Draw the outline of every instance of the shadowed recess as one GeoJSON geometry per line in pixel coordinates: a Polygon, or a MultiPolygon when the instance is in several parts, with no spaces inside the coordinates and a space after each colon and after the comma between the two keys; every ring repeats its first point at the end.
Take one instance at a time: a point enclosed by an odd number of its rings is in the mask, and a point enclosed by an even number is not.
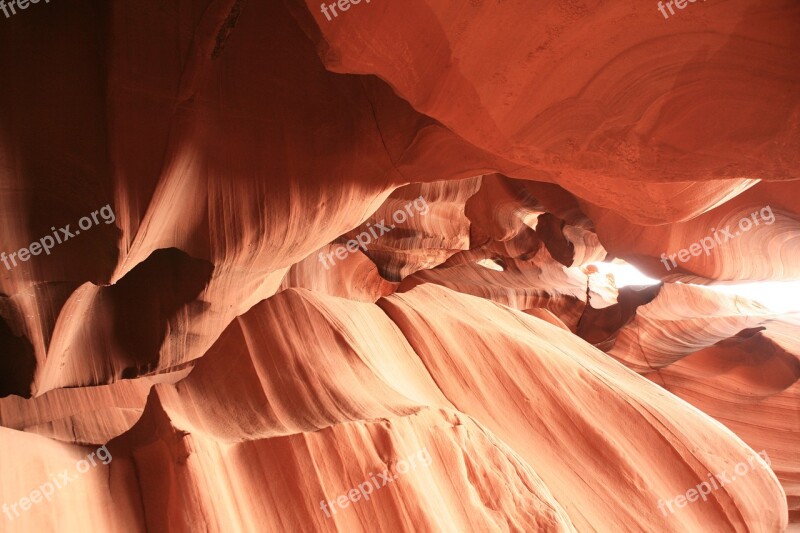
{"type": "Polygon", "coordinates": [[[130,379],[154,369],[159,359],[159,349],[167,331],[168,323],[179,310],[197,298],[209,282],[214,269],[212,265],[206,261],[192,258],[179,249],[162,249],[154,252],[116,284],[104,290],[104,299],[108,298],[113,318],[112,335],[123,351],[127,363],[122,378],[130,379]]]}
{"type": "Polygon", "coordinates": [[[24,397],[30,397],[30,385],[33,380],[36,364],[33,347],[25,337],[14,335],[7,323],[0,317],[0,398],[12,395],[18,395],[24,397]]]}

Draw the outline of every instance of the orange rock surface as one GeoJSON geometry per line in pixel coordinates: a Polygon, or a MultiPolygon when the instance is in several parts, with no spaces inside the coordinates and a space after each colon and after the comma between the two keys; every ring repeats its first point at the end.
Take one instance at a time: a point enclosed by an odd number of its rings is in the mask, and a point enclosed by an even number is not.
{"type": "Polygon", "coordinates": [[[800,280],[800,6],[793,0],[691,3],[665,18],[654,3],[414,0],[312,1],[40,2],[0,2],[0,447],[0,532],[445,531],[782,532],[800,527],[800,316],[702,287],[720,282],[800,280]],[[651,286],[621,286],[595,264],[619,258],[659,281],[651,286]],[[705,238],[715,242],[707,252],[695,253],[705,238]]]}

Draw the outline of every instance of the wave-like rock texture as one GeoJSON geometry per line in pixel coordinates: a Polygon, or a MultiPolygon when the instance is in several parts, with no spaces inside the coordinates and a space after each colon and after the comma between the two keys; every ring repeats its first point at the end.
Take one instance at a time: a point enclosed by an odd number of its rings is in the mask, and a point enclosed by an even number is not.
{"type": "MultiPolygon", "coordinates": [[[[302,529],[392,530],[411,516],[421,529],[450,531],[504,529],[555,531],[585,530],[600,522],[613,529],[647,530],[661,515],[654,503],[754,455],[739,438],[656,385],[624,368],[565,330],[497,304],[429,284],[369,304],[296,289],[285,290],[234,321],[186,379],[174,384],[158,384],[152,389],[143,415],[132,429],[108,444],[114,459],[107,475],[108,490],[120,506],[137,512],[137,525],[155,531],[223,530],[227,528],[252,530],[258,523],[303,525],[302,529]],[[391,487],[328,518],[320,506],[384,469],[396,476],[391,487]],[[398,472],[397,461],[426,449],[430,462],[406,473],[398,472]],[[600,400],[614,416],[599,423],[592,409],[600,400]],[[559,393],[566,382],[572,384],[569,396],[559,393]],[[614,463],[614,468],[598,468],[597,461],[614,463]],[[292,316],[293,328],[286,328],[286,316],[292,316]]],[[[753,470],[747,482],[716,492],[708,505],[687,509],[668,530],[724,531],[731,527],[770,531],[786,525],[786,503],[778,481],[768,468],[753,470]]],[[[47,526],[48,513],[23,516],[20,525],[32,529],[47,526]]],[[[2,472],[18,473],[21,463],[7,460],[2,472]]],[[[112,515],[116,528],[133,516],[112,515]]]]}
{"type": "Polygon", "coordinates": [[[654,3],[391,0],[319,2],[235,0],[18,2],[0,5],[0,412],[0,532],[393,531],[515,531],[780,532],[800,521],[800,318],[699,287],[721,281],[800,279],[800,7],[795,0],[690,3],[665,20],[654,3]],[[661,283],[622,289],[594,263],[618,259],[634,265],[661,283]],[[742,465],[749,471],[718,487],[718,477],[742,465]],[[691,490],[715,484],[701,499],[691,490]]]}
{"type": "Polygon", "coordinates": [[[703,287],[667,284],[653,297],[652,292],[626,288],[621,291],[619,304],[600,310],[588,309],[577,333],[622,363],[652,380],[722,422],[755,449],[767,451],[773,469],[784,487],[794,519],[800,518],[800,455],[797,444],[800,440],[800,388],[800,315],[777,316],[756,303],[734,296],[713,292],[703,287]],[[648,299],[642,299],[642,293],[651,293],[648,299]]]}
{"type": "Polygon", "coordinates": [[[769,350],[770,343],[756,337],[751,342],[735,338],[721,346],[700,351],[671,366],[646,376],[715,418],[733,431],[755,450],[763,450],[767,452],[772,468],[785,490],[792,521],[800,521],[800,463],[797,443],[800,439],[800,418],[797,413],[797,407],[800,402],[800,364],[796,356],[789,356],[780,350],[776,352],[769,350]]]}
{"type": "Polygon", "coordinates": [[[128,431],[141,417],[148,394],[154,384],[165,382],[176,382],[187,376],[191,368],[180,371],[132,380],[125,380],[104,386],[58,389],[27,401],[17,396],[10,396],[0,399],[0,425],[11,429],[43,435],[55,440],[79,444],[103,443],[128,431]]]}

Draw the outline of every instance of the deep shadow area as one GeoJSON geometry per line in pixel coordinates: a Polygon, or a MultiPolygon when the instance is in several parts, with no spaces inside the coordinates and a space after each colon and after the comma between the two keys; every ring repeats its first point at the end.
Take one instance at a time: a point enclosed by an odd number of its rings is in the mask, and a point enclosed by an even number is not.
{"type": "Polygon", "coordinates": [[[166,335],[169,322],[179,311],[198,297],[210,281],[214,268],[209,262],[191,257],[178,249],[171,248],[154,251],[145,261],[138,265],[116,284],[103,290],[103,299],[110,307],[112,319],[111,329],[114,341],[123,351],[125,359],[122,377],[128,379],[148,372],[154,369],[158,363],[160,346],[166,335]]]}
{"type": "Polygon", "coordinates": [[[4,319],[0,316],[0,398],[12,395],[16,395],[29,398],[36,366],[36,362],[33,347],[27,338],[15,335],[4,319]]]}
{"type": "Polygon", "coordinates": [[[637,308],[651,302],[661,290],[662,284],[648,286],[629,286],[619,289],[618,303],[604,309],[595,309],[587,303],[578,325],[576,334],[594,346],[604,351],[608,351],[613,347],[620,330],[635,317],[637,308]]]}

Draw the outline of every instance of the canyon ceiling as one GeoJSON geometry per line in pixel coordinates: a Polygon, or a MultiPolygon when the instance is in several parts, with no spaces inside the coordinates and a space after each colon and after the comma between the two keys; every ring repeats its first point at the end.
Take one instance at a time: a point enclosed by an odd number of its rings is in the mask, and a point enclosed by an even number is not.
{"type": "Polygon", "coordinates": [[[800,531],[800,313],[778,312],[750,299],[708,290],[707,284],[800,280],[800,4],[795,0],[542,0],[307,0],[4,0],[0,5],[0,524],[1,532],[430,531],[767,532],[800,531]],[[621,287],[595,264],[632,264],[659,284],[621,287]]]}

